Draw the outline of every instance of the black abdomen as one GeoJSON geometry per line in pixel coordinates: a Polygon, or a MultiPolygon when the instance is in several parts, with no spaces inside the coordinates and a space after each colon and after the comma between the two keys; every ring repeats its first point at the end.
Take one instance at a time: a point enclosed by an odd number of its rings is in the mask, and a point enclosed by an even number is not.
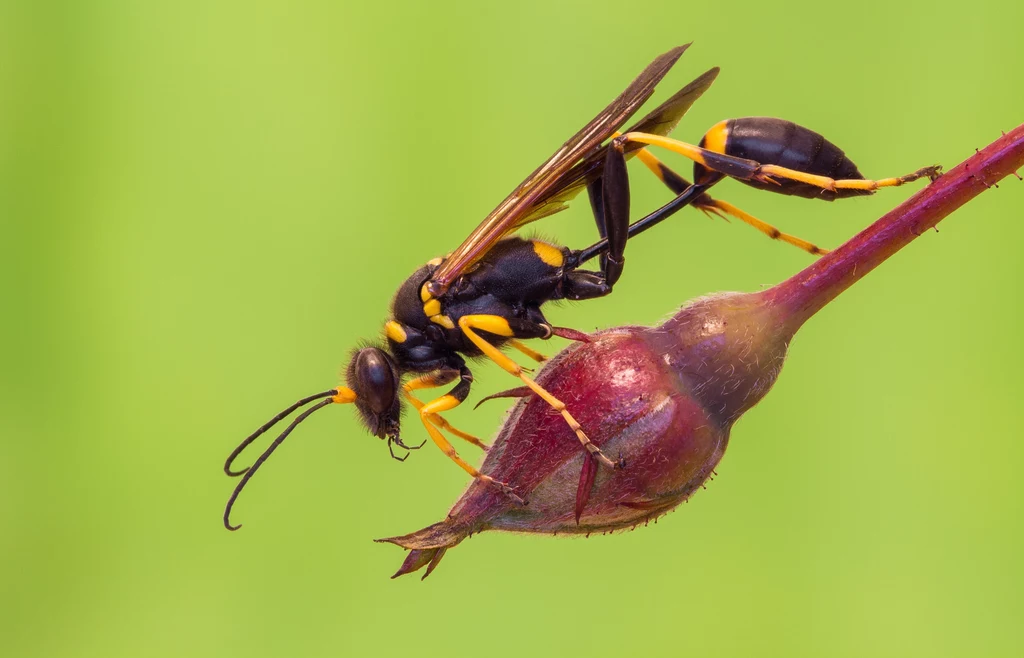
{"type": "MultiPolygon", "coordinates": [[[[767,117],[749,117],[729,120],[715,125],[701,140],[702,147],[721,152],[724,140],[724,152],[729,155],[834,179],[864,179],[856,166],[842,150],[819,134],[789,121],[767,117]]],[[[832,192],[804,183],[777,178],[780,185],[750,181],[741,181],[756,188],[788,195],[828,200],[870,194],[864,190],[842,190],[832,192]]],[[[700,172],[696,166],[695,178],[699,179],[700,172]]]]}

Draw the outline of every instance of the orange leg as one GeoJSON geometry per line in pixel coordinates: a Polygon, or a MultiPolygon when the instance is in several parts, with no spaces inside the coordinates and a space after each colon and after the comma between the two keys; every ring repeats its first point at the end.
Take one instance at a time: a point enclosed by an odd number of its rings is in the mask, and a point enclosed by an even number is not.
{"type": "Polygon", "coordinates": [[[509,340],[508,345],[516,349],[537,362],[542,363],[548,360],[547,356],[534,350],[518,340],[509,340]]]}
{"type": "Polygon", "coordinates": [[[622,135],[615,140],[619,144],[630,142],[659,146],[688,158],[714,171],[743,180],[753,180],[765,183],[775,183],[777,178],[783,178],[815,186],[833,192],[842,189],[873,190],[885,187],[895,187],[925,177],[933,179],[938,175],[939,168],[935,166],[923,168],[904,176],[878,180],[846,179],[838,180],[827,177],[815,175],[775,165],[763,165],[755,161],[723,154],[667,137],[646,133],[634,132],[622,135]]]}
{"type": "Polygon", "coordinates": [[[719,200],[712,200],[711,204],[695,203],[694,206],[702,210],[720,215],[725,214],[736,218],[753,227],[768,237],[797,247],[813,255],[823,255],[830,252],[829,251],[803,239],[782,232],[775,227],[757,218],[726,202],[719,200]]]}
{"type": "MultiPolygon", "coordinates": [[[[441,371],[441,372],[425,375],[412,380],[403,385],[403,391],[406,398],[421,414],[425,404],[411,394],[413,390],[432,388],[443,386],[457,378],[458,373],[454,371],[441,371]]],[[[444,430],[486,451],[489,447],[478,438],[456,428],[437,413],[427,415],[428,420],[439,428],[444,430]]]]}
{"type": "MultiPolygon", "coordinates": [[[[432,440],[443,452],[447,456],[471,476],[499,489],[512,500],[520,505],[525,505],[525,501],[521,497],[514,493],[508,485],[482,473],[460,457],[452,444],[444,437],[439,429],[431,422],[431,418],[442,412],[455,408],[463,401],[465,395],[460,393],[450,393],[424,404],[419,409],[421,420],[432,440]]],[[[465,390],[468,394],[468,385],[465,390]]],[[[465,378],[460,384],[466,382],[465,378]]]]}
{"type": "MultiPolygon", "coordinates": [[[[726,202],[718,200],[703,201],[706,196],[691,203],[695,208],[724,217],[731,216],[753,227],[768,237],[797,247],[813,255],[823,255],[830,251],[798,237],[784,233],[775,227],[726,202]]],[[[657,158],[650,150],[645,148],[635,152],[639,160],[660,180],[678,195],[690,184],[657,158]]],[[[619,137],[618,132],[613,137],[619,137]]]]}
{"type": "Polygon", "coordinates": [[[607,466],[614,468],[622,465],[611,460],[594,444],[590,440],[562,401],[555,397],[526,374],[520,366],[494,346],[481,337],[475,330],[481,330],[499,336],[512,337],[514,333],[506,319],[495,315],[468,315],[460,318],[458,322],[460,328],[465,334],[484,354],[509,373],[517,377],[548,404],[562,415],[566,422],[575,433],[583,446],[588,452],[607,466]]]}

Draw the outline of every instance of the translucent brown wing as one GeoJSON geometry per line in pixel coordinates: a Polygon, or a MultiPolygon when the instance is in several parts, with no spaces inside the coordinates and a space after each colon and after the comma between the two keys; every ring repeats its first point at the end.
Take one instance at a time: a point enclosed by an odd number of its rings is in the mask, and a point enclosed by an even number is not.
{"type": "MultiPolygon", "coordinates": [[[[544,195],[507,231],[505,235],[529,223],[549,216],[567,208],[570,201],[601,173],[608,144],[593,151],[575,165],[544,195]]],[[[712,84],[720,71],[716,66],[700,76],[631,127],[621,132],[640,132],[662,135],[671,133],[691,106],[712,84]]],[[[642,144],[633,143],[626,146],[626,156],[630,157],[642,148],[642,144]]]]}
{"type": "MultiPolygon", "coordinates": [[[[432,294],[439,295],[456,279],[490,250],[493,245],[511,230],[522,225],[522,219],[534,210],[543,198],[553,199],[552,191],[568,171],[621,127],[652,94],[657,83],[663,78],[690,44],[686,44],[659,56],[607,107],[556,151],[553,155],[529,176],[503,201],[487,217],[445,261],[432,278],[429,289],[432,294]]],[[[554,209],[541,216],[547,216],[559,210],[554,209]]]]}

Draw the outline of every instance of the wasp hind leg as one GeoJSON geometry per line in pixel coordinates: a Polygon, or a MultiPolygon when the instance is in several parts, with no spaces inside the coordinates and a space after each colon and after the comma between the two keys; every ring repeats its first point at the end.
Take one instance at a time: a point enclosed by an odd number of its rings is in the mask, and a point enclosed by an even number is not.
{"type": "Polygon", "coordinates": [[[542,338],[551,335],[551,328],[544,325],[540,325],[519,320],[511,320],[498,315],[467,315],[461,317],[458,322],[459,327],[481,352],[510,374],[519,378],[532,392],[540,397],[555,410],[559,412],[576,435],[582,445],[592,456],[610,468],[620,468],[625,465],[621,460],[617,463],[608,458],[596,445],[592,443],[578,422],[567,409],[565,404],[528,376],[522,367],[477,333],[478,330],[499,336],[511,338],[516,336],[524,338],[531,337],[542,338]]]}
{"type": "Polygon", "coordinates": [[[874,191],[881,188],[890,187],[897,187],[926,177],[933,181],[939,176],[939,167],[935,166],[924,167],[907,175],[874,180],[868,179],[833,179],[828,177],[811,174],[775,165],[760,165],[755,179],[771,183],[775,182],[774,178],[783,178],[805,183],[833,192],[840,190],[853,190],[874,191]]]}
{"type": "Polygon", "coordinates": [[[622,273],[624,266],[624,250],[629,234],[629,184],[624,154],[620,150],[609,147],[601,176],[586,185],[599,235],[607,242],[607,246],[600,254],[600,272],[573,269],[565,274],[562,284],[561,298],[578,301],[602,297],[609,294],[622,273]]]}
{"type": "MultiPolygon", "coordinates": [[[[791,245],[813,255],[824,255],[830,251],[801,238],[783,232],[774,226],[750,214],[727,202],[714,199],[706,193],[691,202],[691,206],[708,214],[714,214],[723,218],[732,217],[741,221],[757,230],[771,239],[791,245]]],[[[637,156],[646,167],[676,195],[681,194],[689,188],[691,183],[663,163],[646,148],[637,152],[637,156]]]]}
{"type": "Polygon", "coordinates": [[[812,255],[826,255],[830,250],[820,247],[815,244],[800,238],[783,232],[774,226],[724,201],[708,198],[707,202],[694,204],[694,206],[708,214],[714,214],[724,218],[733,217],[756,229],[769,238],[794,246],[812,255]]]}
{"type": "Polygon", "coordinates": [[[629,184],[624,153],[619,149],[609,145],[601,177],[588,184],[588,193],[599,235],[608,240],[608,250],[600,256],[601,273],[609,291],[621,276],[624,266],[624,251],[628,237],[630,200],[629,184]]]}
{"type": "Polygon", "coordinates": [[[663,136],[639,132],[632,132],[621,135],[612,142],[621,148],[629,142],[661,147],[683,156],[715,172],[741,180],[765,183],[778,183],[777,179],[786,179],[810,185],[834,192],[841,190],[859,190],[872,191],[885,187],[896,187],[926,177],[933,180],[939,175],[940,166],[925,167],[905,176],[875,180],[865,179],[834,179],[770,164],[765,165],[756,161],[729,155],[663,136]]]}

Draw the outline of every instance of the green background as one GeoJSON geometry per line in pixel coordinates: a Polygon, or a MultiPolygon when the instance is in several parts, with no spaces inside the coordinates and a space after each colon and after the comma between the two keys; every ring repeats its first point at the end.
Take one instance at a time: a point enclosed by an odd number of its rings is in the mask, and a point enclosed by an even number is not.
{"type": "MultiPolygon", "coordinates": [[[[800,331],[775,391],[737,425],[717,479],[682,509],[644,530],[590,540],[485,534],[453,550],[432,578],[389,580],[404,554],[370,539],[412,531],[441,518],[466,484],[464,474],[430,446],[398,465],[345,407],[319,413],[281,449],[235,508],[244,530],[226,533],[219,517],[232,484],[220,471],[223,458],[241,438],[294,398],[333,386],[351,348],[378,332],[394,290],[417,265],[454,247],[519,180],[619,92],[654,56],[681,42],[696,42],[658,90],[659,100],[715,64],[724,72],[674,134],[693,142],[718,119],[748,115],[784,116],[828,135],[872,177],[898,175],[937,161],[949,167],[1024,119],[1024,4],[1011,0],[940,3],[685,2],[459,3],[184,1],[22,2],[0,9],[0,266],[3,316],[0,445],[0,654],[5,656],[652,655],[1019,655],[1024,650],[1021,323],[1024,185],[1011,180],[976,200],[841,297],[800,331]]],[[[746,227],[688,212],[632,244],[627,275],[610,298],[550,310],[552,321],[584,329],[658,321],[687,299],[716,290],[753,290],[778,282],[811,259],[746,227]]],[[[769,195],[727,181],[716,194],[796,235],[833,247],[910,194],[902,189],[832,205],[769,195]]],[[[541,234],[574,246],[589,244],[595,231],[585,202],[537,227],[541,234]]],[[[457,425],[488,438],[496,432],[503,404],[450,413],[457,425]]],[[[635,168],[634,210],[649,210],[668,199],[664,190],[635,168]]],[[[479,364],[474,397],[513,385],[497,368],[479,364]]]]}

